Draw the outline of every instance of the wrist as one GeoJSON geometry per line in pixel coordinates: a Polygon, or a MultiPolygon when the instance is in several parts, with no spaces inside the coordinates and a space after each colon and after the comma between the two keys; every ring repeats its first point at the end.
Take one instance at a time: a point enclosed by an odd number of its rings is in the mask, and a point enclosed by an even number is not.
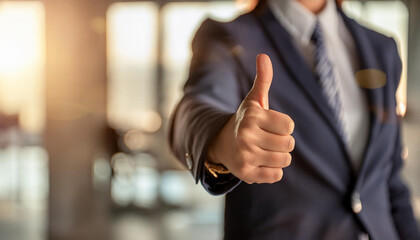
{"type": "Polygon", "coordinates": [[[214,164],[221,164],[223,163],[219,160],[217,159],[220,159],[216,157],[216,154],[214,150],[215,148],[214,140],[210,145],[207,151],[206,160],[208,162],[214,164]]]}
{"type": "Polygon", "coordinates": [[[229,132],[231,132],[232,126],[231,128],[232,122],[233,119],[234,121],[234,117],[232,117],[221,129],[215,136],[211,141],[207,150],[206,158],[208,162],[215,164],[219,164],[224,165],[224,158],[225,160],[229,151],[229,147],[225,148],[229,145],[230,141],[228,140],[229,132]]]}
{"type": "Polygon", "coordinates": [[[229,142],[227,138],[229,135],[229,130],[231,129],[231,125],[232,118],[222,128],[211,141],[207,149],[206,158],[204,165],[208,172],[209,172],[216,178],[221,174],[229,174],[230,172],[225,165],[224,161],[230,157],[227,157],[229,147],[225,148],[229,142]]]}

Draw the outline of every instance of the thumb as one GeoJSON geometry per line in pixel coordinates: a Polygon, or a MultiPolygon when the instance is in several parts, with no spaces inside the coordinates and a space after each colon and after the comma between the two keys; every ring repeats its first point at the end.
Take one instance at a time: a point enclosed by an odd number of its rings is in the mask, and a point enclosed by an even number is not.
{"type": "Polygon", "coordinates": [[[259,54],[256,60],[256,64],[257,74],[252,88],[248,94],[245,100],[254,101],[258,102],[261,107],[265,109],[269,109],[269,104],[268,95],[270,87],[272,82],[273,74],[273,70],[271,61],[268,55],[264,54],[259,54]]]}

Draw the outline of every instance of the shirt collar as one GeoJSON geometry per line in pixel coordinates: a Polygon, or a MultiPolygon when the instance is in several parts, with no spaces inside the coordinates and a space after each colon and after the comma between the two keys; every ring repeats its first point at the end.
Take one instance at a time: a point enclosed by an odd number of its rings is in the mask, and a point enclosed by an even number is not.
{"type": "Polygon", "coordinates": [[[337,7],[334,1],[335,0],[327,0],[327,4],[323,10],[323,11],[318,14],[318,19],[322,27],[324,33],[329,37],[333,39],[338,38],[339,36],[339,22],[342,21],[341,17],[337,11],[337,7]]]}
{"type": "Polygon", "coordinates": [[[277,18],[291,35],[295,38],[300,40],[305,45],[309,44],[312,35],[317,21],[318,19],[324,33],[334,37],[338,36],[338,13],[335,4],[333,0],[327,0],[327,3],[324,9],[317,15],[314,14],[308,10],[295,0],[269,0],[269,7],[277,18]]]}

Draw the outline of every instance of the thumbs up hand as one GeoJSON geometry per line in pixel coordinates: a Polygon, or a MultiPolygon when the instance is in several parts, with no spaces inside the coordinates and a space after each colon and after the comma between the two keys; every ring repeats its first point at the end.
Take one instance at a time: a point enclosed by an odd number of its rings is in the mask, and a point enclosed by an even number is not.
{"type": "Polygon", "coordinates": [[[273,72],[271,61],[269,57],[264,54],[257,55],[257,75],[252,88],[241,104],[237,111],[212,141],[208,149],[207,156],[207,161],[214,163],[222,164],[228,168],[233,175],[248,183],[273,183],[281,180],[283,173],[283,169],[291,164],[291,156],[290,152],[294,149],[295,141],[291,134],[294,128],[294,122],[289,116],[269,109],[269,104],[268,95],[272,80],[273,72]]]}

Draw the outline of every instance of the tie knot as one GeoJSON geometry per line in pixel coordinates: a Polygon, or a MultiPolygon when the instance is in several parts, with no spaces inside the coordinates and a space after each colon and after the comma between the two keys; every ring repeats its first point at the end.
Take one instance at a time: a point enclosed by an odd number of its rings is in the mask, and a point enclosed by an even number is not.
{"type": "Polygon", "coordinates": [[[323,34],[320,22],[318,21],[316,21],[316,22],[313,33],[311,37],[311,40],[316,44],[322,43],[323,39],[323,34]]]}

